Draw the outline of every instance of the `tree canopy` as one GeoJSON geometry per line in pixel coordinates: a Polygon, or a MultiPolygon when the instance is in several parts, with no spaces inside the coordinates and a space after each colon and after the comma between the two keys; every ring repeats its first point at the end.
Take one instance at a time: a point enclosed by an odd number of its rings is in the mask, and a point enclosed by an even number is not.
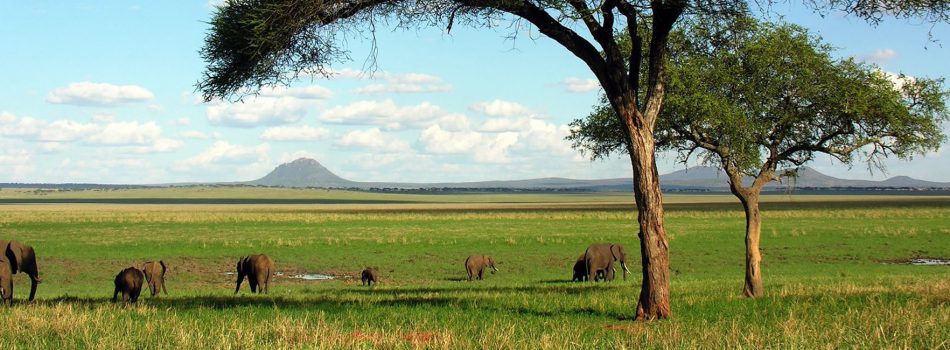
{"type": "MultiPolygon", "coordinates": [[[[948,115],[943,79],[931,79],[888,73],[875,66],[848,59],[833,59],[833,49],[803,28],[795,25],[761,23],[746,17],[722,27],[697,26],[673,33],[667,83],[667,96],[656,131],[659,149],[677,151],[684,162],[694,155],[704,162],[737,169],[743,175],[755,177],[764,169],[792,169],[813,160],[817,154],[827,154],[850,166],[856,158],[881,169],[883,157],[893,156],[906,159],[938,148],[946,138],[940,127],[948,115]]],[[[626,151],[626,139],[610,106],[602,102],[588,117],[572,122],[572,133],[568,138],[575,148],[587,152],[594,160],[626,151]]]]}

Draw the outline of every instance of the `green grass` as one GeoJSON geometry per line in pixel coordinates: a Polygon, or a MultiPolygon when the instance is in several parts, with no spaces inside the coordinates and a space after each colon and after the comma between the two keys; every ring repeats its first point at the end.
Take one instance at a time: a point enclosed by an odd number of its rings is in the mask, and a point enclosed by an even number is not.
{"type": "MultiPolygon", "coordinates": [[[[754,301],[740,297],[744,260],[742,211],[729,196],[667,196],[667,224],[671,247],[673,320],[645,323],[631,321],[639,287],[639,264],[634,213],[628,198],[613,194],[555,195],[393,195],[331,191],[323,194],[340,198],[401,201],[405,204],[289,205],[117,205],[83,204],[0,205],[0,231],[3,239],[17,239],[36,247],[44,283],[40,285],[37,303],[0,309],[0,318],[21,327],[8,327],[0,335],[0,347],[45,348],[107,348],[122,347],[169,348],[315,347],[320,348],[785,348],[950,348],[950,267],[888,264],[881,263],[916,257],[950,257],[950,197],[772,196],[765,199],[762,246],[766,297],[754,301]],[[632,277],[606,284],[569,283],[573,261],[590,242],[620,242],[630,247],[632,277]],[[121,268],[160,258],[170,265],[167,298],[143,297],[138,307],[111,306],[112,278],[121,268]],[[309,282],[276,277],[268,297],[233,293],[233,266],[238,256],[260,252],[271,255],[280,271],[326,273],[341,277],[332,281],[309,282]],[[464,282],[463,260],[470,254],[491,254],[501,271],[480,282],[464,282]],[[367,264],[380,267],[382,282],[375,288],[359,287],[358,272],[367,264]]],[[[267,198],[276,192],[261,192],[250,195],[214,189],[213,194],[186,198],[267,198]]],[[[115,198],[157,198],[158,194],[112,191],[115,198]]],[[[16,277],[18,301],[28,290],[28,280],[22,275],[16,277]]],[[[327,198],[312,190],[300,190],[290,198],[327,198]]]]}

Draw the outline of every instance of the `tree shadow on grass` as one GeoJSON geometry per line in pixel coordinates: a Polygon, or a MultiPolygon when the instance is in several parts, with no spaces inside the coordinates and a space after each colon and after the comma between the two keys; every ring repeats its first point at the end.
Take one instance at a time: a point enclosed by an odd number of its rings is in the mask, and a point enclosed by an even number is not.
{"type": "Polygon", "coordinates": [[[108,297],[95,298],[66,296],[36,301],[35,305],[54,307],[60,304],[67,304],[75,308],[91,310],[113,305],[117,309],[144,307],[183,311],[190,311],[206,309],[225,310],[240,308],[284,309],[312,310],[330,313],[345,313],[357,308],[398,307],[417,307],[427,310],[442,308],[450,309],[454,312],[463,312],[472,311],[505,314],[517,314],[536,317],[556,317],[560,316],[577,317],[603,317],[617,319],[622,319],[628,315],[585,307],[545,310],[522,306],[497,303],[496,296],[471,295],[479,290],[500,292],[535,291],[541,290],[548,291],[559,290],[568,294],[590,293],[600,289],[593,286],[563,287],[523,287],[453,288],[412,288],[384,290],[380,289],[365,289],[349,291],[367,295],[380,295],[380,299],[366,298],[356,300],[339,295],[305,296],[229,295],[208,295],[152,298],[145,296],[141,297],[137,304],[127,305],[120,302],[113,304],[108,297]]]}

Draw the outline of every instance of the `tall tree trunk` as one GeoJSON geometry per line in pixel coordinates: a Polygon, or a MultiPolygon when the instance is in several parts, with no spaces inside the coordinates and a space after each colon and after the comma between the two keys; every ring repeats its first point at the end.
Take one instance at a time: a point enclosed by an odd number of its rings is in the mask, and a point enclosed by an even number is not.
{"type": "Polygon", "coordinates": [[[745,210],[746,218],[746,233],[745,237],[746,251],[746,259],[745,282],[743,290],[743,296],[754,298],[764,296],[764,291],[760,265],[761,259],[760,248],[761,218],[759,204],[759,192],[752,190],[756,192],[747,194],[745,198],[739,197],[745,210]]]}
{"type": "Polygon", "coordinates": [[[633,171],[634,188],[640,229],[640,242],[643,279],[635,319],[642,320],[665,319],[672,316],[669,298],[669,249],[663,221],[664,215],[659,178],[655,162],[655,145],[651,130],[642,130],[638,133],[630,131],[631,145],[629,152],[633,171]]]}

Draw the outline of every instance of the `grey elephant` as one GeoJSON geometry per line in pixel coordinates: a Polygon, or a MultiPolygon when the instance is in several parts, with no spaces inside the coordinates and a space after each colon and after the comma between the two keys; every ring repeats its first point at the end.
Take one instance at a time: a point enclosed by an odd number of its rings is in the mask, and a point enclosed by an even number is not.
{"type": "Polygon", "coordinates": [[[378,269],[374,267],[366,267],[361,273],[361,277],[362,285],[366,285],[371,286],[376,283],[378,283],[379,277],[378,269]]]}
{"type": "Polygon", "coordinates": [[[236,266],[237,274],[237,281],[235,290],[235,294],[237,294],[245,277],[247,277],[252,293],[260,293],[269,294],[269,283],[271,275],[275,272],[274,263],[270,258],[263,254],[251,255],[242,257],[238,262],[236,266]]]}
{"type": "Polygon", "coordinates": [[[26,245],[14,240],[0,240],[0,266],[0,293],[3,303],[11,306],[13,298],[13,275],[21,272],[27,274],[31,280],[31,288],[29,298],[30,303],[34,300],[37,285],[42,282],[38,274],[35,252],[32,246],[26,245]]]}
{"type": "Polygon", "coordinates": [[[624,281],[630,271],[626,266],[626,258],[627,254],[625,249],[622,245],[609,243],[596,243],[589,246],[585,252],[585,264],[586,262],[588,280],[592,281],[596,281],[598,271],[602,270],[604,273],[605,280],[613,280],[615,270],[612,264],[618,260],[623,270],[624,281]]]}
{"type": "Polygon", "coordinates": [[[114,281],[115,288],[112,301],[113,303],[117,302],[118,293],[122,293],[122,301],[125,303],[136,303],[140,294],[143,285],[144,277],[144,273],[140,270],[134,267],[128,267],[117,274],[114,281]]]}
{"type": "Polygon", "coordinates": [[[476,276],[478,280],[483,280],[483,274],[486,267],[490,267],[492,275],[498,271],[493,260],[490,256],[484,255],[474,255],[468,257],[465,262],[465,265],[469,281],[472,281],[476,276]]]}
{"type": "Polygon", "coordinates": [[[167,266],[163,261],[159,260],[158,262],[150,261],[145,263],[142,270],[148,283],[150,292],[152,297],[158,296],[162,290],[167,295],[167,290],[165,286],[165,274],[167,270],[167,266]]]}

